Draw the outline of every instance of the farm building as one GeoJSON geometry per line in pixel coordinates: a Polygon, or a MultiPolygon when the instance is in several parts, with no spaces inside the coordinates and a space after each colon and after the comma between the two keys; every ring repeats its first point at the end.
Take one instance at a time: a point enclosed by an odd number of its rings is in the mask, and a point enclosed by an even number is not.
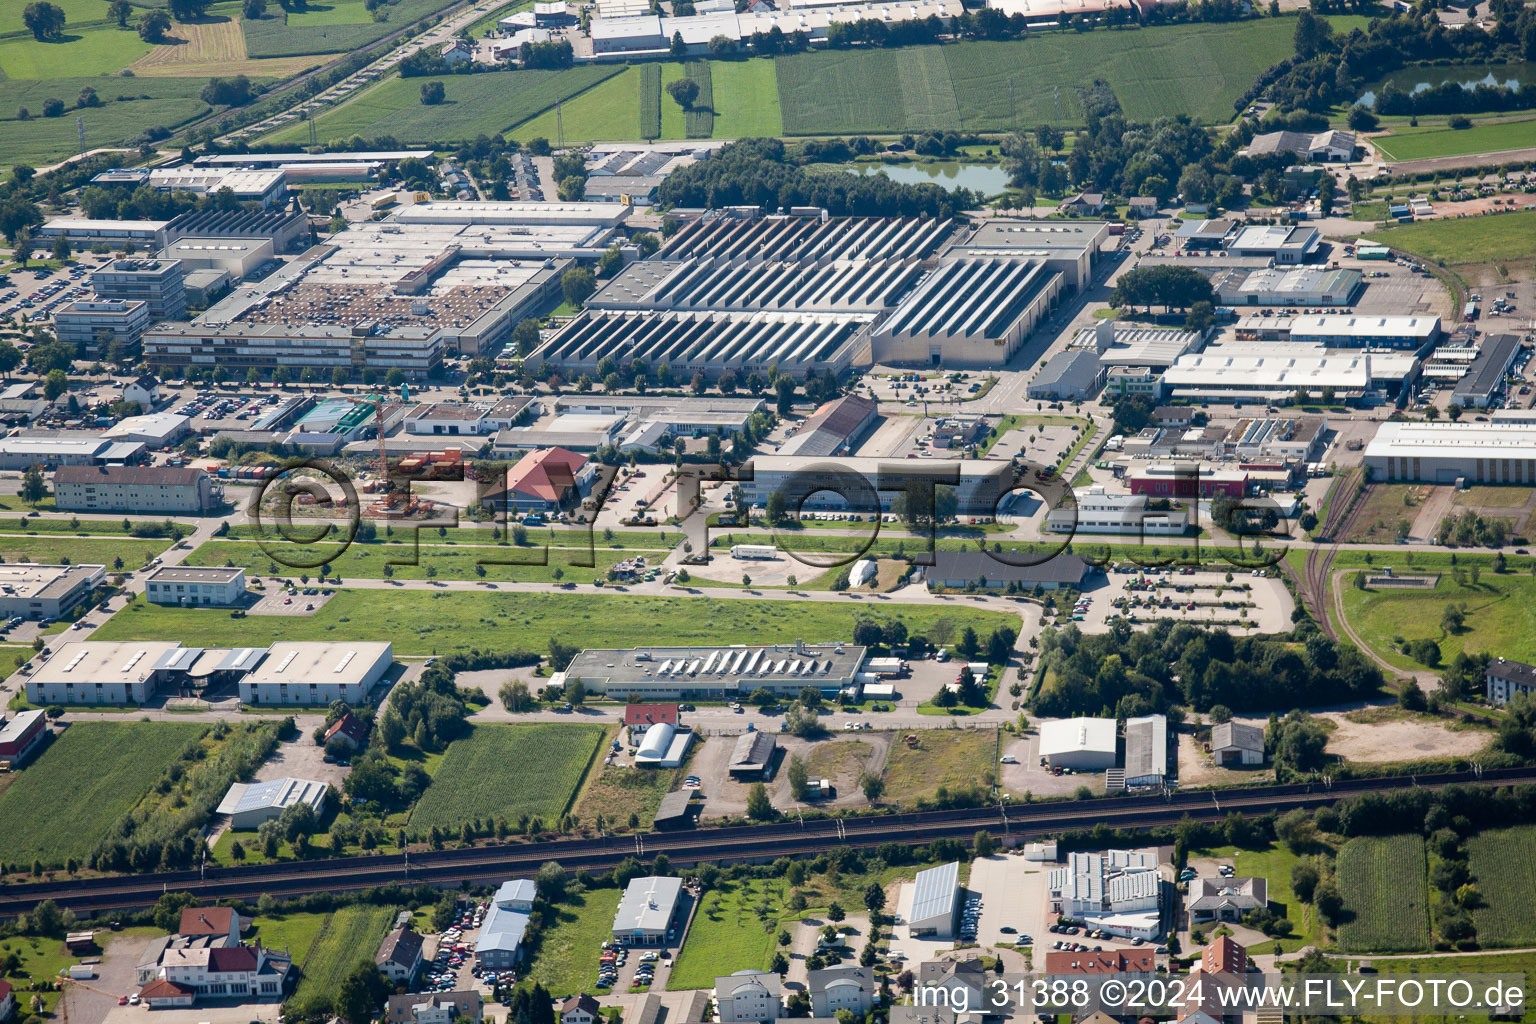
{"type": "Polygon", "coordinates": [[[1162,715],[1154,714],[1126,719],[1125,728],[1125,782],[1127,786],[1163,786],[1168,776],[1168,741],[1167,718],[1162,715]]]}
{"type": "Polygon", "coordinates": [[[905,916],[912,936],[925,936],[942,939],[953,938],[957,931],[960,906],[959,862],[951,862],[918,872],[912,886],[911,908],[905,916]]]}
{"type": "Polygon", "coordinates": [[[772,734],[754,731],[742,734],[737,740],[728,765],[728,773],[737,780],[762,779],[771,775],[777,750],[777,742],[772,734]]]}
{"type": "Polygon", "coordinates": [[[1364,450],[1364,464],[1378,481],[1450,484],[1461,478],[1476,484],[1536,484],[1536,426],[1498,422],[1383,422],[1364,450]]]}
{"type": "Polygon", "coordinates": [[[1234,765],[1246,766],[1263,764],[1265,757],[1265,748],[1263,730],[1257,726],[1231,721],[1212,725],[1210,745],[1212,756],[1217,764],[1225,766],[1234,765]]]}
{"type": "Polygon", "coordinates": [[[306,803],[318,818],[325,808],[328,787],[324,783],[294,778],[282,778],[266,782],[232,784],[219,806],[216,813],[230,817],[231,827],[241,830],[253,830],[266,821],[277,819],[288,807],[306,803]]]}
{"type": "Polygon", "coordinates": [[[1039,755],[1045,758],[1051,767],[1069,768],[1075,771],[1098,771],[1115,767],[1117,756],[1116,722],[1112,719],[1084,717],[1041,722],[1039,728],[1039,755]]]}
{"type": "Polygon", "coordinates": [[[478,933],[475,949],[476,964],[485,968],[505,968],[515,966],[522,957],[522,944],[526,935],[537,892],[535,884],[531,879],[514,879],[503,883],[492,897],[478,933]]]}
{"type": "Polygon", "coordinates": [[[676,877],[645,876],[632,879],[626,887],[612,925],[612,938],[628,945],[662,945],[672,938],[679,906],[681,890],[681,879],[676,877]]]}
{"type": "Polygon", "coordinates": [[[711,647],[652,647],[627,650],[591,649],[583,651],[552,679],[557,686],[580,680],[588,693],[630,695],[659,698],[741,698],[761,687],[784,696],[795,696],[808,685],[817,687],[830,697],[853,684],[867,649],[854,645],[793,643],[780,645],[711,647]]]}

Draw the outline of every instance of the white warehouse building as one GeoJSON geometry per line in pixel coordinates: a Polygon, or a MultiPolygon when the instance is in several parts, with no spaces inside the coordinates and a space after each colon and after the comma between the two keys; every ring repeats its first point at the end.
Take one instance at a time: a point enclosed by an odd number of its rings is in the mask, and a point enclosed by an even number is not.
{"type": "Polygon", "coordinates": [[[1115,719],[1081,717],[1052,721],[1042,721],[1039,725],[1039,755],[1046,758],[1051,767],[1071,768],[1075,771],[1097,771],[1115,767],[1117,751],[1117,733],[1115,719]]]}
{"type": "Polygon", "coordinates": [[[341,700],[354,705],[364,702],[373,686],[383,678],[393,664],[392,646],[389,642],[340,644],[303,642],[281,642],[274,645],[258,667],[239,682],[241,703],[269,705],[295,704],[322,705],[341,700]]]}
{"type": "Polygon", "coordinates": [[[1101,485],[1094,485],[1077,494],[1077,507],[1060,507],[1050,510],[1047,516],[1047,530],[1057,533],[1105,533],[1135,535],[1182,536],[1190,524],[1190,511],[1186,506],[1154,510],[1148,508],[1149,500],[1145,495],[1123,494],[1108,494],[1101,485]]]}
{"type": "Polygon", "coordinates": [[[1383,422],[1364,451],[1364,463],[1376,481],[1450,484],[1464,477],[1468,483],[1536,485],[1536,425],[1502,422],[1383,422]]]}

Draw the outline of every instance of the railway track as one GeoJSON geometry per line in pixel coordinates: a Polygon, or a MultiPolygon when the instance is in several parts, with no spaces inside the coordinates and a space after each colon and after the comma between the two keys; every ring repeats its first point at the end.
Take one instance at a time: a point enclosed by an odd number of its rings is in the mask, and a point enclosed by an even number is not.
{"type": "Polygon", "coordinates": [[[1254,814],[1324,805],[1349,796],[1413,786],[1436,788],[1457,783],[1491,785],[1536,783],[1536,767],[1494,770],[1295,784],[1043,804],[1009,805],[867,817],[784,821],[755,826],[483,846],[460,849],[128,876],[17,884],[0,888],[0,917],[24,913],[46,898],[85,916],[148,907],[165,891],[188,891],[205,900],[253,900],[264,894],[288,898],[324,892],[354,892],[393,883],[447,887],[503,880],[511,875],[532,873],[546,862],[557,861],[568,870],[606,871],[629,857],[647,860],[664,853],[677,866],[706,862],[768,861],[781,857],[813,856],[842,846],[866,848],[894,841],[909,846],[946,838],[966,839],[982,828],[1004,837],[1030,837],[1103,825],[1120,830],[1173,824],[1187,815],[1197,820],[1218,821],[1233,811],[1254,814]]]}
{"type": "Polygon", "coordinates": [[[1333,540],[1351,524],[1360,504],[1356,499],[1355,492],[1359,470],[1355,469],[1336,477],[1331,488],[1332,494],[1324,520],[1316,530],[1303,569],[1299,574],[1286,562],[1286,570],[1296,579],[1299,595],[1326,636],[1336,641],[1340,638],[1328,614],[1330,598],[1330,574],[1337,549],[1333,540]]]}

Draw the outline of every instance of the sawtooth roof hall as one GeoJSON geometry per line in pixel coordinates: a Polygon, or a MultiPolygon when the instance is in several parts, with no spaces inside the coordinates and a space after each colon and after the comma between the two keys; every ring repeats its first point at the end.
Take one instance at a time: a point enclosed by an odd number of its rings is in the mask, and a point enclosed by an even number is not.
{"type": "Polygon", "coordinates": [[[592,374],[603,359],[667,367],[674,376],[760,371],[772,366],[797,377],[880,363],[961,368],[1002,366],[1063,298],[1090,281],[1098,249],[1108,237],[1107,223],[992,220],[973,228],[934,218],[862,217],[831,219],[818,209],[810,215],[770,216],[710,215],[683,228],[654,257],[629,264],[588,300],[585,310],[528,356],[531,366],[556,365],[565,375],[592,374]]]}

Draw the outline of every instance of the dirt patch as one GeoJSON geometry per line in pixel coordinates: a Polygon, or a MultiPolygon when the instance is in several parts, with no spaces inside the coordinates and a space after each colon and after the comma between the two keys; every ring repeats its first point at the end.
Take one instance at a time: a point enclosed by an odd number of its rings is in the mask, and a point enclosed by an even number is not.
{"type": "Polygon", "coordinates": [[[1399,524],[1406,524],[1401,528],[1411,533],[1419,509],[1433,494],[1434,488],[1423,485],[1399,484],[1374,484],[1369,487],[1356,512],[1347,535],[1338,538],[1343,541],[1361,543],[1391,543],[1398,536],[1399,524]]]}
{"type": "Polygon", "coordinates": [[[1336,723],[1326,746],[1326,752],[1351,761],[1378,762],[1400,761],[1433,756],[1469,756],[1485,748],[1492,734],[1482,729],[1452,729],[1436,722],[1420,718],[1406,718],[1365,723],[1353,720],[1346,714],[1329,713],[1318,716],[1336,723]]]}
{"type": "Polygon", "coordinates": [[[237,19],[225,17],[212,17],[189,23],[177,23],[171,33],[179,41],[156,46],[130,66],[135,74],[153,77],[245,75],[278,78],[284,78],[323,63],[326,58],[312,55],[307,56],[259,59],[248,59],[244,34],[237,19]]]}
{"type": "Polygon", "coordinates": [[[1178,752],[1178,775],[1181,786],[1223,786],[1272,780],[1272,771],[1257,765],[1241,771],[1217,766],[1198,740],[1191,734],[1184,734],[1179,737],[1178,752]]]}
{"type": "MultiPolygon", "coordinates": [[[[827,778],[832,781],[836,795],[832,799],[815,801],[814,806],[862,806],[866,803],[858,779],[866,771],[877,774],[883,769],[892,735],[885,732],[871,732],[856,740],[836,737],[813,741],[787,735],[779,737],[780,745],[785,749],[785,766],[791,756],[799,756],[807,760],[808,775],[812,779],[827,778]]],[[[780,784],[773,789],[774,805],[782,808],[789,808],[795,804],[789,785],[787,771],[781,771],[780,784]]]]}

